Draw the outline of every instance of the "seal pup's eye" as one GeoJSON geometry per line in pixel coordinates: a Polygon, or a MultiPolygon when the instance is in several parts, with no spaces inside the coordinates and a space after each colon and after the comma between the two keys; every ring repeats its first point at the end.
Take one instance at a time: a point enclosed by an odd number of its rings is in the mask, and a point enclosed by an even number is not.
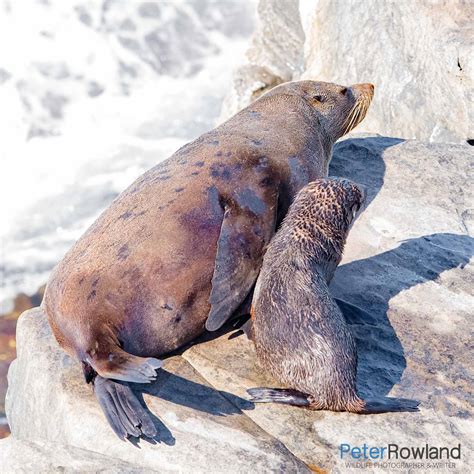
{"type": "Polygon", "coordinates": [[[342,95],[346,95],[347,91],[347,88],[345,87],[343,89],[342,88],[340,92],[342,95]]]}
{"type": "Polygon", "coordinates": [[[321,95],[315,95],[314,94],[313,99],[316,101],[320,102],[324,102],[325,98],[321,95]]]}
{"type": "Polygon", "coordinates": [[[356,217],[357,213],[358,212],[360,208],[360,204],[356,203],[357,204],[354,204],[351,210],[352,212],[352,219],[354,219],[356,217]]]}

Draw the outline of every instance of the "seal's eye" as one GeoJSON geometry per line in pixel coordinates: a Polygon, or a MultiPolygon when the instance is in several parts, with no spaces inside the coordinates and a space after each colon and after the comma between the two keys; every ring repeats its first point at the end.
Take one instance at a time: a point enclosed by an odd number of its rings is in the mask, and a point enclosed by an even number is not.
{"type": "Polygon", "coordinates": [[[344,89],[341,89],[340,93],[343,95],[346,95],[347,91],[347,88],[342,88],[344,89]]]}
{"type": "Polygon", "coordinates": [[[321,95],[317,95],[313,96],[313,98],[315,101],[321,102],[324,102],[325,98],[321,95]]]}
{"type": "Polygon", "coordinates": [[[360,208],[360,203],[355,203],[352,207],[351,209],[352,219],[354,219],[357,214],[360,208]]]}

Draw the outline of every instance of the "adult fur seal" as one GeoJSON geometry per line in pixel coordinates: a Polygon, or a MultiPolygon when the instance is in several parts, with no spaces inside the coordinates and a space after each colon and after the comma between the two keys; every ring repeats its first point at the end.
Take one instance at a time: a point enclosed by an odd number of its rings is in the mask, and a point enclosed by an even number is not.
{"type": "Polygon", "coordinates": [[[302,406],[317,410],[348,411],[358,413],[375,413],[391,411],[416,411],[418,403],[411,400],[384,398],[363,401],[357,394],[356,387],[357,354],[355,342],[340,310],[330,294],[328,285],[342,257],[343,248],[351,225],[365,200],[365,191],[349,180],[324,178],[310,183],[299,192],[280,228],[268,247],[256,285],[252,305],[252,334],[259,360],[269,372],[290,389],[277,389],[257,388],[249,390],[253,402],[274,402],[302,406]]]}
{"type": "Polygon", "coordinates": [[[44,299],[44,307],[54,334],[60,344],[69,354],[82,362],[87,382],[94,381],[94,391],[110,423],[120,437],[144,435],[153,436],[156,431],[148,415],[137,402],[127,382],[151,382],[161,362],[154,358],[174,350],[198,336],[206,329],[216,330],[229,318],[244,300],[253,286],[261,266],[263,251],[273,235],[276,224],[283,218],[296,193],[310,181],[326,175],[334,142],[363,119],[373,95],[373,85],[363,84],[346,87],[323,82],[303,81],[280,85],[218,127],[181,148],[171,157],[148,171],[122,193],[70,250],[51,275],[44,299]]]}

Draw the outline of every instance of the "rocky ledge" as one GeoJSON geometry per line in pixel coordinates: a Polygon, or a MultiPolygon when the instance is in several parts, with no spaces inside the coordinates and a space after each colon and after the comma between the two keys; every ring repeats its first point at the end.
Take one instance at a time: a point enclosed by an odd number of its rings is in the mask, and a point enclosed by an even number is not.
{"type": "Polygon", "coordinates": [[[359,353],[359,389],[365,396],[386,394],[420,400],[420,412],[361,416],[347,413],[313,412],[288,406],[268,405],[253,406],[245,400],[247,387],[275,384],[258,366],[252,344],[243,336],[235,337],[230,328],[210,338],[209,334],[181,353],[167,359],[155,385],[143,387],[143,398],[153,414],[159,433],[155,441],[133,443],[118,441],[108,426],[91,391],[83,381],[80,367],[58,348],[41,309],[29,310],[20,317],[17,332],[18,354],[10,369],[6,409],[13,436],[0,442],[0,466],[7,472],[29,471],[194,472],[264,472],[351,471],[339,456],[339,444],[383,446],[389,443],[412,447],[430,445],[454,447],[461,443],[461,460],[456,460],[456,472],[470,472],[473,459],[473,374],[471,353],[474,270],[470,261],[474,250],[472,196],[468,172],[473,150],[467,145],[430,144],[376,136],[356,136],[337,143],[330,174],[346,176],[368,186],[370,204],[352,229],[342,264],[337,271],[331,288],[356,336],[359,353]]]}

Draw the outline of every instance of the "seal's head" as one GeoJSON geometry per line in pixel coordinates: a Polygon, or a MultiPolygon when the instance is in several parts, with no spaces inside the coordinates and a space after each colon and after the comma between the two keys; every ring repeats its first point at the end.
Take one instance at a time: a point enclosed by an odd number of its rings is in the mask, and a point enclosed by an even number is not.
{"type": "Polygon", "coordinates": [[[282,225],[286,230],[291,240],[307,254],[312,255],[315,259],[325,270],[328,280],[330,280],[335,269],[342,257],[343,250],[348,233],[357,215],[364,209],[366,200],[366,191],[362,186],[344,178],[337,178],[329,177],[315,180],[304,187],[297,195],[282,225]]]}
{"type": "Polygon", "coordinates": [[[317,113],[318,120],[322,129],[333,143],[354,128],[364,119],[374,94],[374,86],[369,83],[357,84],[347,87],[331,83],[306,80],[282,84],[269,91],[266,96],[282,94],[299,96],[305,100],[317,113]]]}
{"type": "Polygon", "coordinates": [[[366,196],[365,188],[361,185],[344,178],[330,177],[315,180],[304,187],[297,195],[289,211],[286,221],[290,221],[294,228],[306,228],[316,227],[323,229],[329,234],[336,234],[344,235],[344,239],[356,217],[364,207],[366,196]]]}

